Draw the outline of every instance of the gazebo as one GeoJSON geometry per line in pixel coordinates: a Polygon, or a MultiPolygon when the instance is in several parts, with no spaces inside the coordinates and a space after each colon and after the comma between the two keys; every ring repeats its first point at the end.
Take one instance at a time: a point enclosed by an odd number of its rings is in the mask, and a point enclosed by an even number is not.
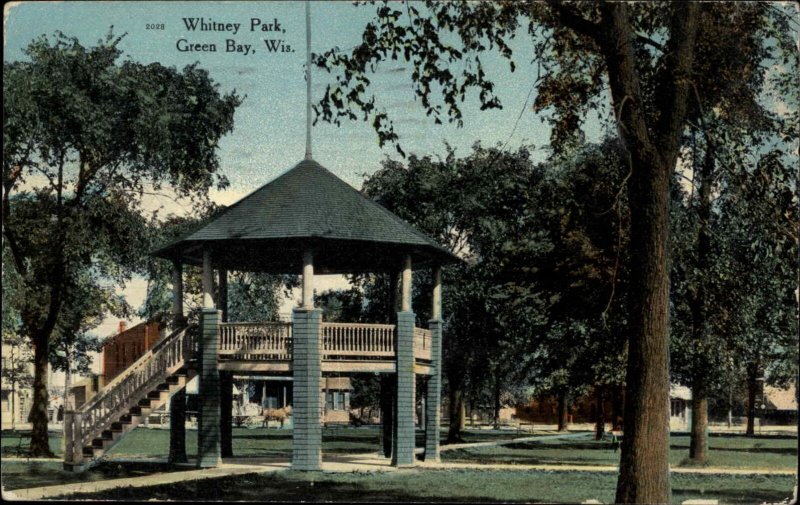
{"type": "Polygon", "coordinates": [[[441,397],[441,266],[460,260],[449,251],[355,189],[311,159],[311,72],[310,7],[306,2],[306,159],[228,208],[195,231],[151,254],[174,262],[173,309],[174,331],[114,378],[96,396],[77,409],[65,413],[65,469],[82,472],[156,409],[171,401],[170,430],[170,461],[185,461],[185,387],[192,374],[198,376],[198,467],[216,467],[222,458],[231,455],[232,374],[291,374],[293,389],[292,469],[320,470],[322,441],[320,389],[324,374],[371,372],[393,377],[391,417],[391,452],[393,465],[402,466],[414,464],[415,434],[414,420],[416,375],[427,376],[425,415],[425,460],[437,460],[441,397]],[[401,303],[394,324],[356,324],[323,322],[321,310],[314,307],[314,272],[322,274],[389,273],[394,280],[401,276],[401,303]],[[302,304],[293,311],[292,322],[231,322],[227,320],[227,272],[232,270],[302,275],[302,304]],[[182,265],[202,266],[203,306],[197,333],[185,326],[182,265]],[[412,266],[432,269],[432,308],[428,328],[417,328],[411,302],[412,266]],[[218,296],[214,298],[214,270],[218,271],[218,296]]]}
{"type": "Polygon", "coordinates": [[[232,205],[197,230],[154,252],[154,256],[171,260],[174,265],[174,319],[183,318],[182,264],[202,266],[203,307],[201,313],[197,368],[199,378],[198,467],[214,466],[230,452],[230,400],[231,374],[258,371],[291,373],[294,382],[292,468],[302,470],[319,470],[321,463],[321,422],[320,383],[324,373],[372,372],[394,374],[392,463],[400,467],[414,463],[415,374],[427,375],[425,418],[426,433],[425,460],[438,459],[441,382],[441,266],[459,260],[440,245],[358,191],[313,160],[305,159],[277,178],[232,205]],[[314,307],[314,272],[322,274],[379,273],[401,274],[401,301],[395,324],[360,325],[322,322],[322,310],[314,307]],[[302,275],[302,304],[293,310],[292,323],[247,324],[227,321],[226,273],[233,270],[302,275]],[[433,277],[431,318],[428,329],[416,328],[411,301],[412,266],[432,269],[433,277]],[[217,300],[213,297],[215,269],[219,280],[217,300]]]}

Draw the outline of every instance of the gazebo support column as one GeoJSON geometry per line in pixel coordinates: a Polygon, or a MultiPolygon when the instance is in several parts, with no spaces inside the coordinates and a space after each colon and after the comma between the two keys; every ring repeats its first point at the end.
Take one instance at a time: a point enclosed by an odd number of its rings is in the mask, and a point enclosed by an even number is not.
{"type": "Polygon", "coordinates": [[[170,444],[168,461],[171,463],[185,463],[188,461],[186,453],[185,433],[186,411],[186,394],[185,387],[175,393],[170,399],[170,444]]]}
{"type": "Polygon", "coordinates": [[[295,470],[308,471],[321,470],[321,449],[322,439],[320,393],[320,386],[322,378],[321,369],[320,342],[322,313],[321,309],[308,309],[300,308],[293,311],[293,343],[292,347],[293,381],[293,402],[292,459],[291,468],[295,470]]]}
{"type": "Polygon", "coordinates": [[[309,310],[314,308],[313,294],[314,278],[313,255],[312,250],[306,250],[303,255],[302,291],[302,308],[309,310]]]}
{"type": "Polygon", "coordinates": [[[414,414],[415,408],[415,385],[413,339],[415,316],[411,309],[411,257],[406,255],[402,276],[402,292],[401,309],[397,316],[396,357],[396,392],[395,403],[396,407],[394,419],[395,431],[392,459],[392,464],[396,466],[409,466],[414,464],[415,432],[414,414]]]}
{"type": "Polygon", "coordinates": [[[233,457],[232,442],[232,429],[233,421],[232,417],[233,395],[233,376],[232,372],[227,372],[219,371],[220,395],[220,441],[221,457],[233,457]]]}
{"type": "MultiPolygon", "coordinates": [[[[221,457],[233,457],[232,444],[232,409],[233,397],[232,393],[233,385],[233,377],[231,372],[219,372],[220,390],[220,435],[221,457]]],[[[218,287],[217,308],[220,309],[222,323],[228,322],[228,286],[227,282],[228,272],[226,269],[218,269],[218,287]]]]}
{"type": "Polygon", "coordinates": [[[293,395],[292,469],[304,471],[321,470],[321,446],[322,442],[320,385],[322,380],[321,367],[321,329],[322,311],[313,307],[313,284],[314,276],[313,255],[311,250],[306,250],[303,255],[302,307],[293,311],[292,347],[293,395]]]}
{"type": "Polygon", "coordinates": [[[428,325],[431,332],[431,358],[432,370],[427,382],[427,399],[425,407],[426,426],[425,433],[425,461],[439,461],[440,456],[439,447],[441,412],[441,376],[442,320],[431,320],[428,325]]]}
{"type": "Polygon", "coordinates": [[[432,317],[428,324],[431,332],[431,360],[432,370],[427,382],[425,413],[426,420],[425,427],[425,461],[439,461],[440,457],[439,447],[441,404],[442,341],[441,294],[441,267],[436,267],[433,272],[432,317]]]}
{"type": "Polygon", "coordinates": [[[228,272],[225,268],[218,271],[218,291],[219,295],[218,297],[217,308],[221,310],[222,314],[221,319],[222,322],[229,322],[228,317],[228,284],[227,282],[228,272]]]}
{"type": "Polygon", "coordinates": [[[198,395],[199,399],[198,432],[198,453],[197,464],[198,468],[216,467],[220,462],[221,457],[220,434],[220,376],[217,367],[219,325],[221,314],[218,310],[211,308],[203,308],[200,321],[201,331],[199,346],[199,352],[198,395]]]}
{"type": "Polygon", "coordinates": [[[183,307],[184,303],[183,298],[183,279],[182,264],[177,261],[173,261],[173,277],[172,282],[173,294],[172,317],[171,326],[173,330],[185,326],[186,322],[183,311],[183,307]]]}
{"type": "Polygon", "coordinates": [[[202,279],[202,291],[203,295],[202,308],[215,308],[213,297],[213,269],[211,263],[211,256],[210,251],[206,249],[203,252],[202,279]]]}
{"type": "Polygon", "coordinates": [[[381,419],[381,432],[382,448],[384,456],[388,458],[392,456],[394,425],[394,396],[395,390],[394,375],[390,374],[381,374],[380,381],[380,397],[381,419]]]}

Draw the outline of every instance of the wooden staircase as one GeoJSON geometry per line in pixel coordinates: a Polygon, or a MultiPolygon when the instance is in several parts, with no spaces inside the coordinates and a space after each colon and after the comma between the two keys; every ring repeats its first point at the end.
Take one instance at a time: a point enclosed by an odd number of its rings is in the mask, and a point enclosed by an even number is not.
{"type": "Polygon", "coordinates": [[[172,395],[185,387],[189,379],[189,362],[195,351],[195,327],[185,327],[177,330],[157,344],[107,385],[93,398],[76,410],[65,412],[65,449],[64,470],[80,473],[93,465],[129,432],[144,421],[151,412],[167,403],[172,395]]]}
{"type": "Polygon", "coordinates": [[[83,447],[83,459],[98,460],[129,432],[142,423],[154,411],[167,403],[172,395],[185,387],[188,380],[186,372],[180,372],[169,377],[166,381],[158,385],[155,389],[151,391],[134,406],[112,423],[108,429],[102,431],[99,436],[92,439],[91,444],[83,447]]]}

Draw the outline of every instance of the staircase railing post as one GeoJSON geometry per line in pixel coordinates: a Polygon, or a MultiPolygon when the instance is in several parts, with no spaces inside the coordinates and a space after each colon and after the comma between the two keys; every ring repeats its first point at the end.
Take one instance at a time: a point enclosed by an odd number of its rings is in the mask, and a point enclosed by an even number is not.
{"type": "Polygon", "coordinates": [[[83,462],[83,448],[82,437],[83,433],[82,426],[82,418],[83,414],[80,412],[73,412],[72,431],[73,435],[71,447],[73,455],[72,456],[72,463],[77,466],[83,462]]]}
{"type": "Polygon", "coordinates": [[[68,463],[72,463],[74,458],[73,451],[73,416],[74,414],[72,410],[64,412],[64,440],[65,462],[68,463]]]}

